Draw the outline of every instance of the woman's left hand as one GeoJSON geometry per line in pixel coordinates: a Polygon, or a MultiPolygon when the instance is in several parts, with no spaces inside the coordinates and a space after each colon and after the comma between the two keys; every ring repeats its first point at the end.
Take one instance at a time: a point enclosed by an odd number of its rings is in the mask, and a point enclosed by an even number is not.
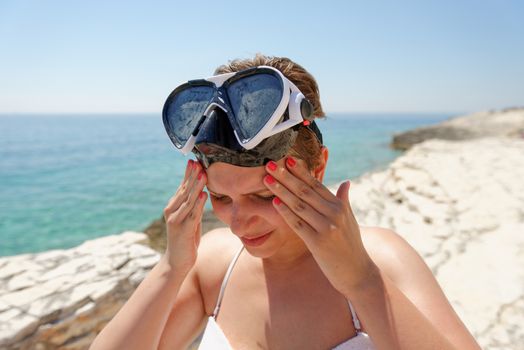
{"type": "Polygon", "coordinates": [[[338,189],[336,196],[308,171],[303,161],[288,156],[284,165],[278,165],[274,162],[270,162],[265,166],[268,173],[264,178],[264,183],[276,196],[273,201],[273,205],[287,223],[306,244],[324,274],[335,288],[347,297],[354,291],[367,284],[371,279],[377,275],[378,268],[369,256],[362,242],[359,226],[351,210],[348,194],[350,185],[349,181],[342,183],[338,189]]]}

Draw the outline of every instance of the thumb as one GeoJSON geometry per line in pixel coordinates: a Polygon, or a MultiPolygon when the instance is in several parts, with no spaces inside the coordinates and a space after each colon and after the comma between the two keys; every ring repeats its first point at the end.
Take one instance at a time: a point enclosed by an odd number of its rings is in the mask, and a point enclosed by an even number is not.
{"type": "Polygon", "coordinates": [[[349,204],[349,194],[350,182],[351,181],[347,180],[340,185],[337,191],[336,197],[340,199],[344,204],[349,204]]]}
{"type": "Polygon", "coordinates": [[[198,249],[200,243],[202,232],[202,224],[203,223],[199,222],[196,228],[195,234],[194,236],[195,244],[195,248],[198,249]]]}

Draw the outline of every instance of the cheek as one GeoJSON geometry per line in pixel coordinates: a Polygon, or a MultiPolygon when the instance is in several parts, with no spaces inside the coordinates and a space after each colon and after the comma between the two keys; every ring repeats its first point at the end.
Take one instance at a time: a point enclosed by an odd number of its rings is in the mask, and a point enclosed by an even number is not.
{"type": "Polygon", "coordinates": [[[215,200],[211,200],[212,209],[214,214],[218,219],[224,223],[229,225],[229,221],[231,220],[227,219],[230,217],[229,211],[227,210],[227,206],[215,200]]]}

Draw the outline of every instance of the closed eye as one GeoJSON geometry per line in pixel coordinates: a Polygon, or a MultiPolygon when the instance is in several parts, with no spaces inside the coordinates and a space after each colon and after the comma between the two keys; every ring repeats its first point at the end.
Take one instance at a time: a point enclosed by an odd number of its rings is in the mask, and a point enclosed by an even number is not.
{"type": "MultiPolygon", "coordinates": [[[[226,202],[230,200],[230,197],[221,195],[218,195],[210,193],[211,200],[212,199],[221,202],[226,202]]],[[[255,198],[264,201],[271,201],[273,200],[275,196],[273,195],[266,196],[258,195],[253,195],[255,198]]]]}
{"type": "Polygon", "coordinates": [[[227,196],[223,196],[215,195],[210,193],[210,195],[211,199],[222,202],[224,202],[228,199],[230,198],[227,196]]]}
{"type": "Polygon", "coordinates": [[[267,201],[272,201],[274,199],[275,195],[264,196],[258,195],[256,197],[262,200],[267,201]]]}

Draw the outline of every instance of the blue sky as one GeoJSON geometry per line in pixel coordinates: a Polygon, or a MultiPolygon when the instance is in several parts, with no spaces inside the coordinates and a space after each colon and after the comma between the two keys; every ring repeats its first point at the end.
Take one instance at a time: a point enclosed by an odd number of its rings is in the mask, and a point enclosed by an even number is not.
{"type": "Polygon", "coordinates": [[[0,113],[24,112],[37,113],[75,112],[83,113],[142,112],[159,113],[166,97],[175,86],[184,81],[211,75],[215,67],[231,59],[252,57],[256,52],[274,56],[287,56],[304,66],[318,79],[324,109],[328,112],[467,112],[524,105],[524,2],[499,0],[453,1],[246,1],[49,1],[0,0],[0,113]]]}

